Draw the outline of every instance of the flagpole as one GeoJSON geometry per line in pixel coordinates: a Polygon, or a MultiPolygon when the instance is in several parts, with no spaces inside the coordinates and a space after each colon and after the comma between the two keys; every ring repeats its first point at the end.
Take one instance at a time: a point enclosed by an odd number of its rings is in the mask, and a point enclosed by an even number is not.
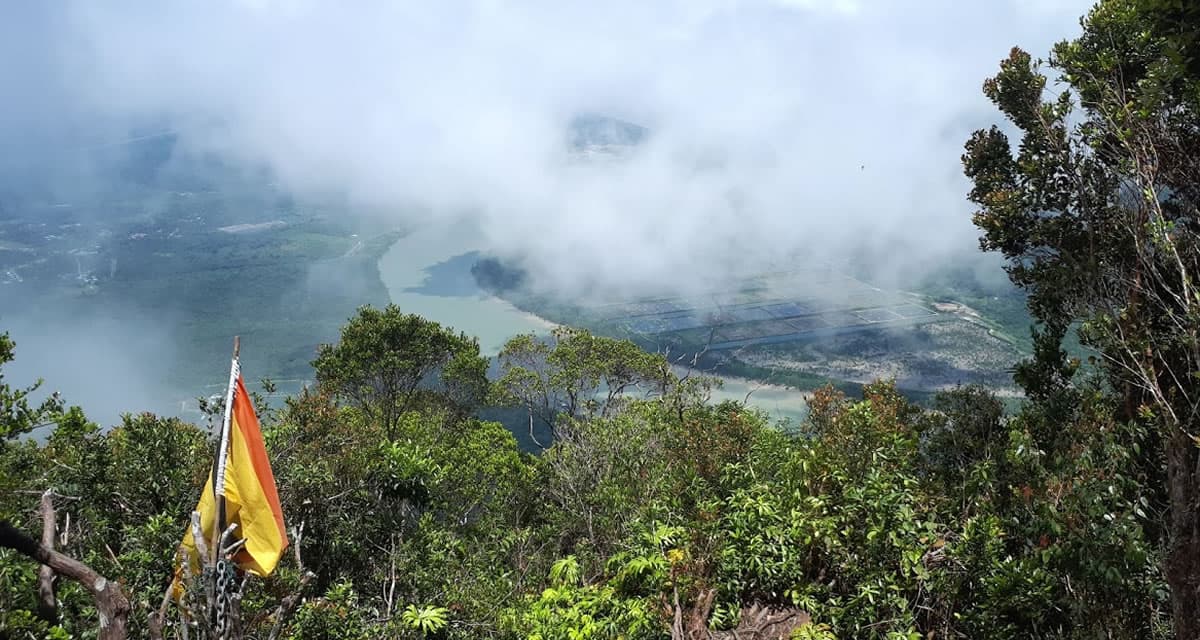
{"type": "Polygon", "coordinates": [[[225,480],[225,471],[228,454],[234,396],[239,370],[240,337],[235,335],[230,374],[224,408],[224,413],[218,451],[214,463],[213,485],[215,504],[214,516],[213,541],[211,549],[213,568],[220,558],[221,536],[226,525],[226,501],[224,488],[225,480]]]}

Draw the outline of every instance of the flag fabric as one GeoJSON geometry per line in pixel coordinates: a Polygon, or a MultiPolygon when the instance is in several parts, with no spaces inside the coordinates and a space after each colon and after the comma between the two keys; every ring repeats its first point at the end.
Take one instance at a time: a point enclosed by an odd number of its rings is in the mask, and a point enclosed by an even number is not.
{"type": "MultiPolygon", "coordinates": [[[[205,541],[212,543],[217,507],[216,493],[225,495],[225,525],[238,524],[233,536],[245,540],[245,544],[233,559],[240,569],[264,577],[273,572],[288,543],[275,482],[252,401],[245,388],[235,359],[231,376],[231,387],[222,439],[224,446],[201,494],[196,510],[199,514],[205,541]],[[214,476],[221,480],[214,491],[214,476]]],[[[193,575],[199,572],[205,561],[198,557],[190,526],[182,541],[193,575]]]]}

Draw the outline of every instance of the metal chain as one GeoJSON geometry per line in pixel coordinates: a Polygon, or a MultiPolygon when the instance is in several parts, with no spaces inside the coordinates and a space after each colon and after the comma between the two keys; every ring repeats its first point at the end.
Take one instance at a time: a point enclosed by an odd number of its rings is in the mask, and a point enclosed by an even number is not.
{"type": "Polygon", "coordinates": [[[233,600],[237,587],[237,579],[234,564],[225,560],[219,560],[216,569],[217,576],[216,585],[216,616],[215,635],[217,639],[222,640],[229,638],[232,627],[233,610],[234,604],[233,600]]]}

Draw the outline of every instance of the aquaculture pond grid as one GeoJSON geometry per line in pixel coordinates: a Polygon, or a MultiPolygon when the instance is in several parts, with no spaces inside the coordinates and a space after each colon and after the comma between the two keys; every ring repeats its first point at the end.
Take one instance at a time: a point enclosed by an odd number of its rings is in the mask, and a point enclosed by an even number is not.
{"type": "Polygon", "coordinates": [[[777,273],[748,280],[744,288],[705,295],[634,301],[605,305],[595,311],[608,320],[619,322],[632,332],[649,337],[673,335],[685,337],[703,334],[711,337],[711,348],[727,348],[752,344],[805,339],[883,326],[918,324],[952,318],[915,300],[913,296],[880,289],[849,276],[819,269],[807,271],[777,273]]]}

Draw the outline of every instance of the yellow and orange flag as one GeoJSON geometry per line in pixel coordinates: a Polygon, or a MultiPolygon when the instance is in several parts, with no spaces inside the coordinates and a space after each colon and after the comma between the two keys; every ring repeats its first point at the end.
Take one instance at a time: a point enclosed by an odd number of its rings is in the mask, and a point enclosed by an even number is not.
{"type": "MultiPolygon", "coordinates": [[[[245,540],[245,544],[233,558],[240,569],[264,577],[273,572],[288,544],[283,518],[275,482],[252,401],[244,386],[236,356],[232,368],[218,458],[203,490],[197,508],[205,541],[211,543],[218,518],[218,496],[224,496],[223,528],[236,523],[235,538],[245,540]],[[214,476],[218,481],[214,489],[214,476]]],[[[193,575],[198,573],[206,560],[198,557],[192,532],[189,527],[182,541],[193,575]]]]}

